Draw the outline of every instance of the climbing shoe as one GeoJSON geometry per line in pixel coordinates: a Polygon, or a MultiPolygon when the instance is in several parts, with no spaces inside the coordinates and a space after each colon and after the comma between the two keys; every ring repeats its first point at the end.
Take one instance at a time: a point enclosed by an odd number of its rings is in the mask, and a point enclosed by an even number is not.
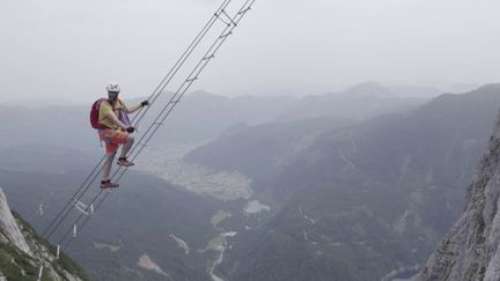
{"type": "Polygon", "coordinates": [[[136,165],[133,162],[129,161],[128,161],[126,157],[120,157],[117,163],[119,165],[125,167],[130,167],[136,165]]]}
{"type": "Polygon", "coordinates": [[[120,185],[116,183],[112,183],[111,180],[105,180],[101,181],[101,189],[107,189],[118,188],[119,186],[120,185]]]}

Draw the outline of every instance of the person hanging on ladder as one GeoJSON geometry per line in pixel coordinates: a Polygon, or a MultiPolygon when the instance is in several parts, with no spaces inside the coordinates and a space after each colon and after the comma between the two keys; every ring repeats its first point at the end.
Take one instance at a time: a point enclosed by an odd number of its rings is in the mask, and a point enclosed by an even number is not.
{"type": "Polygon", "coordinates": [[[101,189],[115,188],[119,187],[119,183],[112,183],[110,176],[113,162],[117,151],[120,145],[123,145],[117,164],[124,167],[130,167],[135,164],[128,160],[127,155],[134,143],[134,139],[133,134],[135,129],[130,123],[128,116],[129,113],[133,113],[144,107],[149,105],[149,101],[145,100],[135,107],[128,108],[122,100],[118,98],[120,91],[120,86],[116,83],[109,83],[106,88],[108,94],[108,98],[103,98],[96,101],[93,105],[91,110],[90,119],[92,127],[98,130],[98,134],[101,141],[105,143],[105,147],[106,159],[102,168],[101,189]]]}

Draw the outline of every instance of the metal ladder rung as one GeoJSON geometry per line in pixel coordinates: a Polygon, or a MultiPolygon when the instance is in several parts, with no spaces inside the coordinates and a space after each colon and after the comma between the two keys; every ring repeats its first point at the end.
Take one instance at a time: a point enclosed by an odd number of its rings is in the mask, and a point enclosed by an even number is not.
{"type": "Polygon", "coordinates": [[[77,229],[77,225],[75,224],[74,223],[73,230],[73,238],[76,238],[78,233],[77,229]]]}
{"type": "Polygon", "coordinates": [[[217,18],[218,19],[226,25],[229,26],[231,26],[231,24],[235,24],[233,25],[237,26],[237,23],[223,10],[219,13],[215,13],[215,15],[217,18]],[[222,16],[223,14],[226,18],[225,20],[222,16]]]}
{"type": "Polygon", "coordinates": [[[89,206],[84,203],[80,201],[79,201],[75,204],[75,208],[82,213],[87,216],[88,216],[94,213],[94,207],[92,203],[90,206],[89,206]]]}
{"type": "Polygon", "coordinates": [[[225,15],[226,17],[230,22],[231,23],[235,26],[237,26],[237,24],[233,19],[232,17],[227,14],[227,12],[223,9],[221,12],[221,14],[225,15]]]}
{"type": "Polygon", "coordinates": [[[222,22],[228,26],[232,25],[231,24],[223,19],[224,18],[221,18],[219,14],[215,13],[217,14],[215,14],[217,18],[218,19],[222,22]]]}
{"type": "Polygon", "coordinates": [[[79,207],[85,209],[87,208],[87,205],[84,203],[80,201],[78,201],[75,203],[75,207],[79,207]]]}
{"type": "Polygon", "coordinates": [[[204,57],[202,60],[205,60],[203,61],[208,60],[215,58],[215,56],[213,53],[212,55],[204,57]]]}
{"type": "Polygon", "coordinates": [[[78,206],[75,208],[83,214],[87,216],[89,216],[89,212],[88,212],[84,209],[82,209],[82,208],[78,206]]]}
{"type": "Polygon", "coordinates": [[[232,36],[232,31],[229,32],[220,36],[219,35],[219,39],[223,39],[229,37],[231,34],[232,36]]]}
{"type": "Polygon", "coordinates": [[[56,254],[56,259],[59,259],[60,257],[60,245],[57,245],[56,254]]]}
{"type": "Polygon", "coordinates": [[[238,12],[238,15],[244,15],[245,14],[253,8],[250,6],[249,7],[243,10],[238,12]]]}
{"type": "Polygon", "coordinates": [[[197,77],[193,77],[195,78],[186,79],[185,82],[190,83],[195,81],[199,78],[197,77]]]}

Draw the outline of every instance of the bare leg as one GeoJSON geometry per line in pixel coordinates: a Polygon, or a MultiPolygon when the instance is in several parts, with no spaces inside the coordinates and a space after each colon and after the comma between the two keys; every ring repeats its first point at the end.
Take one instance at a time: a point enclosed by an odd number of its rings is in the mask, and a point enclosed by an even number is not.
{"type": "Polygon", "coordinates": [[[116,153],[116,152],[111,155],[108,155],[103,165],[102,174],[102,180],[105,181],[110,179],[110,175],[113,161],[115,157],[116,153]]]}
{"type": "Polygon", "coordinates": [[[123,145],[121,152],[121,158],[125,158],[132,147],[135,141],[133,136],[131,135],[129,135],[127,141],[127,143],[123,145]]]}

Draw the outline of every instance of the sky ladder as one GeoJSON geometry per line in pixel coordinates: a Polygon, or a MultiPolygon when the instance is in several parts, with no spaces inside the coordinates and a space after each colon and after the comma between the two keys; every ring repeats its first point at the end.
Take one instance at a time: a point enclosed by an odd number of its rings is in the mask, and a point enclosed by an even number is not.
{"type": "MultiPolygon", "coordinates": [[[[130,151],[129,156],[132,161],[138,158],[144,149],[162,126],[184,96],[211,61],[215,58],[217,53],[238,26],[241,21],[252,8],[256,0],[245,0],[239,9],[232,15],[226,10],[233,0],[224,0],[202,29],[170,70],[159,83],[148,98],[150,106],[142,109],[135,115],[132,121],[133,126],[137,127],[160,96],[165,93],[166,88],[200,44],[217,23],[223,24],[225,28],[214,38],[212,43],[177,89],[164,105],[130,151]]],[[[56,258],[60,257],[60,251],[68,247],[85,227],[91,218],[102,205],[112,192],[100,190],[88,203],[82,202],[82,198],[86,195],[91,187],[95,187],[95,183],[106,157],[104,155],[98,163],[85,179],[77,190],[43,232],[42,236],[48,240],[60,231],[63,226],[68,223],[68,216],[76,209],[77,215],[68,228],[57,241],[56,247],[57,251],[56,258]]],[[[112,176],[113,181],[119,182],[129,169],[117,166],[112,176]]],[[[42,278],[44,268],[41,264],[38,279],[42,278]]]]}

